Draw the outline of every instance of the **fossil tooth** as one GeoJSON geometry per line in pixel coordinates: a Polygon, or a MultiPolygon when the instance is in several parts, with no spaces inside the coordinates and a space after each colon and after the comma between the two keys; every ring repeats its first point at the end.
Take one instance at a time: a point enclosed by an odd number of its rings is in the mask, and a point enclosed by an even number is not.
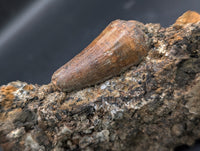
{"type": "Polygon", "coordinates": [[[136,21],[115,20],[108,25],[97,38],[88,45],[85,49],[64,65],[55,72],[52,77],[52,82],[55,86],[59,90],[68,92],[74,90],[82,89],[88,86],[94,85],[104,81],[114,76],[118,75],[133,65],[137,65],[147,53],[149,48],[148,39],[146,35],[142,29],[144,25],[136,21]]]}

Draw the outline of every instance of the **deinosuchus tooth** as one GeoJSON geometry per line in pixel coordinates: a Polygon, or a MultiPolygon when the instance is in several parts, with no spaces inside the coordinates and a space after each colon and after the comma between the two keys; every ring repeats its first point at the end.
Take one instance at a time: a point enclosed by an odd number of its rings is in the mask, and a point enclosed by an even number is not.
{"type": "Polygon", "coordinates": [[[118,75],[122,72],[128,68],[133,65],[137,65],[147,53],[149,48],[148,47],[148,39],[147,37],[140,27],[144,25],[136,21],[131,21],[115,20],[109,24],[97,38],[91,43],[81,52],[71,60],[61,67],[53,74],[52,78],[52,82],[56,88],[62,91],[67,91],[67,92],[84,88],[88,86],[94,85],[104,81],[114,76],[118,75]]]}

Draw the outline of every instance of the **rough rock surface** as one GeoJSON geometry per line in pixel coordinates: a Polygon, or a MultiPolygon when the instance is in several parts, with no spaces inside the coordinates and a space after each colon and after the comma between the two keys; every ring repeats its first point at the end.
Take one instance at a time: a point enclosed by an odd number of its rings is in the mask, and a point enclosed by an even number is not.
{"type": "MultiPolygon", "coordinates": [[[[70,93],[66,93],[55,90],[52,84],[40,86],[18,81],[9,83],[0,87],[0,147],[5,151],[9,150],[18,151],[24,150],[39,151],[51,150],[55,151],[74,150],[108,150],[165,151],[172,150],[177,146],[184,144],[191,145],[200,137],[200,22],[191,20],[184,22],[177,22],[169,28],[164,28],[157,24],[148,24],[144,25],[146,33],[150,40],[150,49],[148,55],[138,66],[134,66],[125,72],[102,83],[79,91],[74,91],[70,93]]],[[[191,17],[191,14],[184,17],[191,17]]]]}

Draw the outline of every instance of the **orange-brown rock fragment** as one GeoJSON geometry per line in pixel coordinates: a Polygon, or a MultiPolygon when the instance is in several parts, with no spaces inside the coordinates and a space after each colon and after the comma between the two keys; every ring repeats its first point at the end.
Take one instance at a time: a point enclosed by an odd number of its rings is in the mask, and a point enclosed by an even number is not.
{"type": "Polygon", "coordinates": [[[25,85],[23,89],[27,91],[33,90],[34,88],[31,84],[29,85],[25,85]]]}
{"type": "Polygon", "coordinates": [[[194,11],[188,11],[186,12],[181,16],[178,18],[174,24],[175,27],[181,27],[189,23],[196,23],[200,21],[200,14],[194,11]]]}
{"type": "Polygon", "coordinates": [[[5,86],[1,87],[0,92],[4,97],[3,101],[1,103],[0,101],[1,106],[4,106],[5,108],[9,108],[12,104],[14,97],[13,92],[14,92],[18,89],[16,87],[9,85],[7,86],[5,86]]]}

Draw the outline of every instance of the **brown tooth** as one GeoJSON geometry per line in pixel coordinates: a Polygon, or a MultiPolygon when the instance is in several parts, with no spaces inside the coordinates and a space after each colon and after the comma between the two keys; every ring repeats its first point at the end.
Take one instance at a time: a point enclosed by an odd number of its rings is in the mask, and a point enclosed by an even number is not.
{"type": "Polygon", "coordinates": [[[67,91],[67,92],[84,88],[88,86],[94,85],[104,81],[110,78],[119,74],[133,65],[137,65],[147,53],[149,49],[148,41],[147,37],[140,27],[144,25],[136,21],[131,21],[115,20],[108,25],[97,38],[93,41],[81,52],[71,60],[61,67],[53,74],[52,78],[52,82],[56,88],[62,91],[67,91]]]}

